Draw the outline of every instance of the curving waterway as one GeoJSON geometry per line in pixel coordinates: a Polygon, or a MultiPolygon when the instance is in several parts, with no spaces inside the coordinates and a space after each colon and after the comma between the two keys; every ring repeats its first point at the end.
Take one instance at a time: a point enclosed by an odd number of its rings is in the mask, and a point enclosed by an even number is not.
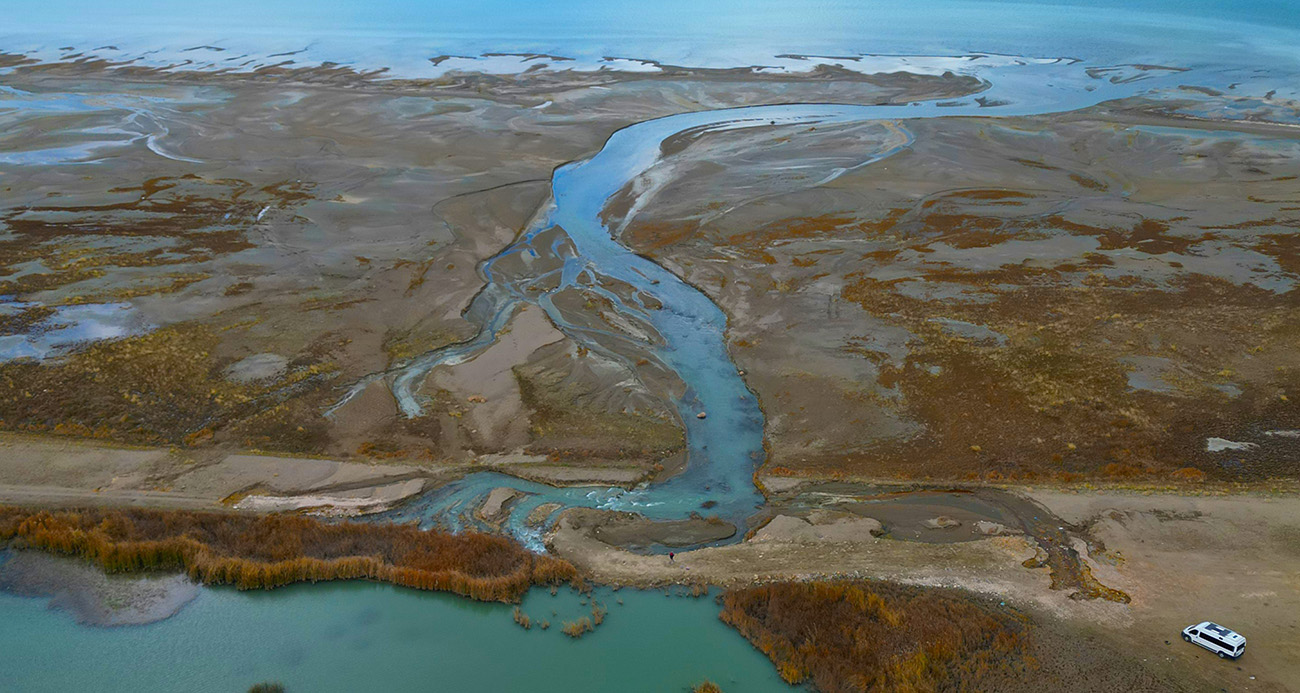
{"type": "MultiPolygon", "coordinates": [[[[686,390],[674,403],[687,436],[688,458],[686,470],[663,483],[632,489],[553,488],[495,473],[474,473],[378,519],[382,521],[416,521],[458,529],[476,523],[471,512],[494,487],[511,487],[529,495],[513,506],[508,531],[533,548],[541,551],[541,529],[523,521],[541,504],[633,511],[655,519],[681,519],[708,502],[709,511],[741,527],[763,501],[751,478],[763,458],[763,417],[757,401],[732,363],[726,345],[727,316],[705,294],[665,268],[625,247],[602,215],[611,198],[664,161],[665,141],[687,131],[696,139],[714,133],[754,128],[826,126],[888,120],[892,136],[864,142],[853,166],[828,169],[823,176],[809,176],[808,186],[824,185],[849,170],[878,162],[912,145],[907,121],[924,118],[1028,116],[1072,111],[1115,99],[1172,90],[1194,78],[1184,71],[1135,65],[1107,68],[1104,79],[1081,61],[1001,58],[979,73],[987,88],[965,98],[886,105],[788,104],[685,113],[638,123],[615,132],[595,156],[560,167],[551,178],[551,202],[516,241],[481,266],[487,284],[465,314],[480,327],[474,338],[427,354],[356,384],[343,402],[379,378],[386,378],[404,414],[414,417],[423,413],[418,388],[432,369],[469,360],[491,345],[525,303],[540,306],[558,328],[580,345],[631,366],[628,352],[652,358],[677,376],[686,390]],[[557,295],[576,290],[613,308],[623,329],[591,326],[599,321],[556,307],[557,295]]],[[[1196,74],[1196,84],[1221,82],[1229,74],[1196,74]]]]}

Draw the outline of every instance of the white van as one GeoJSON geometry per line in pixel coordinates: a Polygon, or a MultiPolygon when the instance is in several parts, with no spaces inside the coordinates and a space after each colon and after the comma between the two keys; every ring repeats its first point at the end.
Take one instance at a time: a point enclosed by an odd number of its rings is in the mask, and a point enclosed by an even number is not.
{"type": "Polygon", "coordinates": [[[1236,659],[1243,654],[1246,641],[1244,637],[1232,630],[1211,622],[1208,621],[1186,627],[1182,632],[1183,639],[1201,646],[1215,653],[1221,658],[1227,658],[1236,659]]]}

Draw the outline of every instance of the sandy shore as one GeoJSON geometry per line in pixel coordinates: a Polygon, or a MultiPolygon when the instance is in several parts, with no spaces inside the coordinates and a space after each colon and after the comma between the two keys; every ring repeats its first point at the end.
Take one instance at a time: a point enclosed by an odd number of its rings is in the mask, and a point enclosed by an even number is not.
{"type": "MultiPolygon", "coordinates": [[[[1299,574],[1300,498],[1284,492],[1242,491],[1243,495],[1183,495],[1168,492],[1011,487],[1003,490],[1035,501],[1067,525],[1084,563],[1102,584],[1131,596],[1129,604],[1096,599],[1071,599],[1069,590],[1054,589],[1050,569],[1022,565],[1040,553],[1032,537],[1019,533],[1014,518],[972,499],[953,507],[943,494],[916,496],[917,504],[872,504],[889,486],[856,489],[852,484],[771,479],[771,520],[740,544],[677,553],[676,559],[635,553],[614,546],[715,539],[731,532],[701,520],[649,528],[631,517],[620,519],[585,510],[564,516],[548,540],[552,550],[597,582],[639,586],[698,584],[743,585],[757,581],[855,576],[965,589],[1002,598],[1079,632],[1117,642],[1146,660],[1153,672],[1176,679],[1190,675],[1236,690],[1284,691],[1300,672],[1292,614],[1300,610],[1299,574]],[[1236,669],[1176,639],[1180,627],[1206,618],[1223,622],[1246,633],[1252,648],[1236,669]],[[997,520],[1007,523],[997,536],[983,536],[970,528],[997,520]],[[937,512],[961,525],[930,527],[937,512]]],[[[347,514],[395,504],[459,470],[255,455],[219,455],[200,461],[169,450],[135,449],[9,435],[0,458],[0,502],[25,505],[125,505],[198,509],[227,508],[258,512],[311,508],[333,514],[347,514]]],[[[513,498],[502,491],[481,510],[496,522],[513,498]]],[[[86,599],[64,596],[75,610],[86,599]]],[[[100,588],[72,590],[83,597],[100,588]]]]}
{"type": "Polygon", "coordinates": [[[176,450],[116,447],[30,436],[6,435],[0,438],[0,502],[15,505],[123,505],[185,509],[233,508],[266,511],[314,508],[347,514],[382,509],[419,494],[440,471],[401,465],[382,465],[309,458],[239,454],[188,455],[176,450]]]}

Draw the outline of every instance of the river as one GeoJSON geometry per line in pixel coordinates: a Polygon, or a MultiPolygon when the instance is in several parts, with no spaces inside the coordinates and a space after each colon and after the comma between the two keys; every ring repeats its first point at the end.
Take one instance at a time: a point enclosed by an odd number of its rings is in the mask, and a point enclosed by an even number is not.
{"type": "Polygon", "coordinates": [[[494,487],[512,487],[529,495],[514,506],[507,526],[518,539],[541,551],[541,528],[527,526],[523,520],[538,506],[553,502],[563,508],[580,506],[634,512],[656,519],[679,519],[708,506],[708,512],[741,527],[763,502],[751,476],[763,460],[763,417],[757,401],[732,362],[726,346],[726,315],[703,293],[663,267],[623,246],[601,215],[610,199],[635,180],[645,190],[647,174],[664,159],[664,142],[686,131],[696,135],[749,128],[815,127],[867,121],[892,121],[901,138],[885,138],[857,153],[855,166],[836,168],[808,179],[808,186],[825,185],[848,170],[882,161],[911,145],[906,123],[920,118],[1010,117],[1074,111],[1117,99],[1172,91],[1189,82],[1219,84],[1228,75],[1126,67],[1115,73],[1121,78],[1097,79],[1090,63],[1063,59],[992,60],[976,73],[989,86],[972,97],[896,105],[789,104],[685,113],[642,122],[617,131],[594,157],[561,167],[554,173],[549,209],[512,244],[482,266],[487,285],[465,314],[481,326],[473,339],[438,350],[356,384],[343,402],[378,378],[386,377],[401,408],[409,417],[423,413],[416,391],[432,369],[470,359],[491,345],[523,303],[537,304],[560,330],[581,345],[631,367],[637,357],[655,359],[685,383],[685,394],[674,403],[685,429],[688,451],[686,470],[661,483],[631,489],[554,488],[490,472],[473,474],[380,517],[379,521],[421,521],[424,526],[442,525],[455,529],[478,524],[471,512],[494,487]],[[629,327],[617,332],[590,327],[592,321],[558,308],[552,297],[572,289],[604,298],[629,327]],[[501,272],[499,265],[523,254],[529,259],[501,272]]]}

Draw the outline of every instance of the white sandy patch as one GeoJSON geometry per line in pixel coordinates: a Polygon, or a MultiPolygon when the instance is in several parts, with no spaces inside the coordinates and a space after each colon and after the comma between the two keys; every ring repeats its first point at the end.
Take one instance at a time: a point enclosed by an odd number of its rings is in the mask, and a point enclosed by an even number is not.
{"type": "Polygon", "coordinates": [[[1243,451],[1255,449],[1259,447],[1257,443],[1231,441],[1226,439],[1215,437],[1206,438],[1206,450],[1209,452],[1220,452],[1228,450],[1243,451]]]}

